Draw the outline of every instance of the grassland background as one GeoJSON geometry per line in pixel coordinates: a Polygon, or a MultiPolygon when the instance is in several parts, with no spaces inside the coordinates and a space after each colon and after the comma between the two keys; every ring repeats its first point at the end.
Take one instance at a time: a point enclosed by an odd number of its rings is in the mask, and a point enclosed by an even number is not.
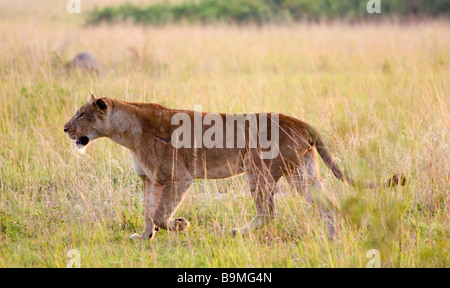
{"type": "Polygon", "coordinates": [[[202,25],[167,25],[156,28],[126,24],[83,26],[85,13],[96,5],[100,7],[112,1],[82,1],[81,15],[70,15],[65,10],[65,1],[0,1],[0,267],[66,267],[67,251],[74,248],[80,250],[82,267],[366,267],[368,249],[379,249],[382,267],[448,267],[450,166],[449,147],[449,83],[450,25],[446,20],[402,24],[386,23],[350,25],[341,23],[250,26],[202,25]],[[337,181],[323,165],[321,169],[327,189],[324,194],[334,203],[339,215],[337,238],[333,243],[327,239],[324,225],[316,210],[295,194],[281,181],[277,202],[278,218],[265,228],[245,238],[232,238],[228,231],[253,217],[255,210],[244,177],[220,181],[197,181],[176,215],[186,217],[192,224],[188,231],[180,233],[159,232],[155,240],[147,243],[130,242],[126,237],[143,229],[141,182],[133,173],[129,152],[108,140],[99,140],[91,144],[85,155],[80,155],[62,131],[62,126],[85,101],[91,89],[98,95],[133,101],[156,102],[172,108],[192,109],[194,104],[202,104],[204,111],[238,112],[277,111],[306,120],[320,131],[338,163],[355,178],[377,180],[395,172],[407,174],[410,180],[407,186],[373,191],[355,189],[337,181]],[[81,51],[92,52],[105,67],[101,76],[82,73],[64,74],[60,66],[81,51]]]}

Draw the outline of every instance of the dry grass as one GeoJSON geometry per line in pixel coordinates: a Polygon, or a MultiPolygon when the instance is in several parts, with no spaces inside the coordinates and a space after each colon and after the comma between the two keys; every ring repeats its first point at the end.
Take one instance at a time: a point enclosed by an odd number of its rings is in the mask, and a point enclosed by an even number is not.
{"type": "MultiPolygon", "coordinates": [[[[45,10],[31,16],[14,5],[0,22],[0,250],[0,266],[33,267],[65,267],[69,248],[80,249],[82,267],[138,266],[160,267],[364,267],[368,261],[366,254],[369,249],[380,249],[382,267],[448,267],[450,166],[449,151],[449,71],[450,31],[448,22],[428,22],[410,26],[387,24],[350,26],[341,24],[250,27],[169,26],[160,28],[145,28],[126,25],[107,27],[80,27],[81,22],[55,11],[56,19],[45,15],[45,21],[38,21],[45,10]],[[320,130],[337,160],[357,179],[379,179],[396,172],[408,174],[410,181],[406,187],[373,191],[354,189],[336,181],[326,169],[322,169],[329,195],[341,215],[337,240],[330,243],[318,213],[298,196],[288,193],[279,196],[277,204],[279,218],[266,228],[244,239],[232,239],[227,231],[253,217],[254,209],[243,177],[222,181],[198,181],[177,214],[191,220],[190,231],[176,234],[162,231],[152,243],[132,243],[126,237],[143,228],[140,182],[132,170],[130,156],[126,150],[106,140],[94,142],[84,155],[78,154],[62,132],[62,127],[92,89],[99,95],[136,101],[155,102],[174,108],[192,109],[195,104],[202,104],[204,111],[240,112],[277,111],[306,120],[320,130]],[[104,64],[104,73],[99,76],[84,73],[62,74],[61,65],[80,51],[90,51],[104,64]],[[24,12],[17,17],[11,17],[12,10],[24,12]]],[[[290,192],[282,182],[279,189],[290,192]]]]}

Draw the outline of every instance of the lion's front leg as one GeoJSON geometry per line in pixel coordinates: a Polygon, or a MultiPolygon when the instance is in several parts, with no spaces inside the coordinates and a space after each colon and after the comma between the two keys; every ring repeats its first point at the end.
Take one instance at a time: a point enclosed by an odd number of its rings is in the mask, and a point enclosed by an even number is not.
{"type": "Polygon", "coordinates": [[[191,176],[187,173],[183,174],[185,175],[181,175],[174,180],[162,186],[162,193],[161,198],[155,211],[153,217],[154,222],[157,227],[171,231],[179,231],[184,230],[188,228],[190,224],[187,220],[181,217],[173,219],[172,218],[174,214],[184,198],[187,192],[191,186],[193,182],[191,176]]]}
{"type": "Polygon", "coordinates": [[[152,183],[146,176],[140,176],[143,181],[144,185],[144,210],[145,226],[144,230],[141,235],[135,233],[128,238],[131,239],[138,239],[143,240],[152,239],[154,235],[158,228],[154,224],[153,220],[153,216],[158,205],[160,201],[163,188],[163,186],[156,184],[152,183]]]}

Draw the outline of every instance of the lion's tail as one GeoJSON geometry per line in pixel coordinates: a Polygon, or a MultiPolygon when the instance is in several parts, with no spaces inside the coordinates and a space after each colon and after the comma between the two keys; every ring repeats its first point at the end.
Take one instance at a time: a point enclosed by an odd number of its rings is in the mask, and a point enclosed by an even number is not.
{"type": "Polygon", "coordinates": [[[394,175],[385,182],[383,183],[361,183],[355,181],[344,173],[339,167],[333,159],[329,151],[323,141],[319,133],[311,126],[309,126],[308,129],[313,140],[313,144],[316,148],[320,156],[326,165],[339,180],[346,182],[353,186],[361,186],[370,189],[395,186],[399,184],[403,186],[406,182],[406,178],[402,176],[394,175]]]}

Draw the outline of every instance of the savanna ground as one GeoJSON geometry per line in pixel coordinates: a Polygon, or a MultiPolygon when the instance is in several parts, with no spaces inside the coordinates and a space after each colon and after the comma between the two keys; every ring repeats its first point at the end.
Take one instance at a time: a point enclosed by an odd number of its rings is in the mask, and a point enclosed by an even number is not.
{"type": "MultiPolygon", "coordinates": [[[[428,21],[412,24],[297,24],[273,26],[169,25],[162,27],[142,27],[129,24],[85,27],[81,15],[68,15],[61,0],[0,2],[0,267],[65,267],[68,261],[67,252],[71,249],[79,249],[82,267],[365,267],[368,261],[367,252],[372,249],[380,250],[381,267],[449,267],[450,141],[449,90],[450,26],[448,20],[428,21]],[[62,130],[64,124],[87,98],[91,89],[98,95],[133,101],[156,102],[172,108],[193,109],[194,104],[202,104],[204,111],[237,112],[280,112],[306,120],[320,131],[338,163],[354,178],[369,181],[383,179],[394,173],[404,173],[410,181],[404,187],[370,190],[352,188],[339,181],[321,164],[326,190],[320,197],[329,198],[340,216],[336,241],[327,240],[325,226],[317,211],[281,181],[277,201],[278,218],[266,227],[245,238],[232,238],[229,230],[251,219],[256,212],[244,177],[215,181],[197,181],[176,214],[191,221],[190,230],[178,233],[160,231],[152,242],[132,242],[127,237],[143,229],[142,184],[134,173],[128,151],[108,140],[99,140],[91,144],[85,154],[80,154],[62,130]],[[80,51],[90,51],[105,66],[101,75],[78,72],[67,75],[60,67],[80,51]]],[[[105,0],[92,1],[102,5],[105,0]]]]}

